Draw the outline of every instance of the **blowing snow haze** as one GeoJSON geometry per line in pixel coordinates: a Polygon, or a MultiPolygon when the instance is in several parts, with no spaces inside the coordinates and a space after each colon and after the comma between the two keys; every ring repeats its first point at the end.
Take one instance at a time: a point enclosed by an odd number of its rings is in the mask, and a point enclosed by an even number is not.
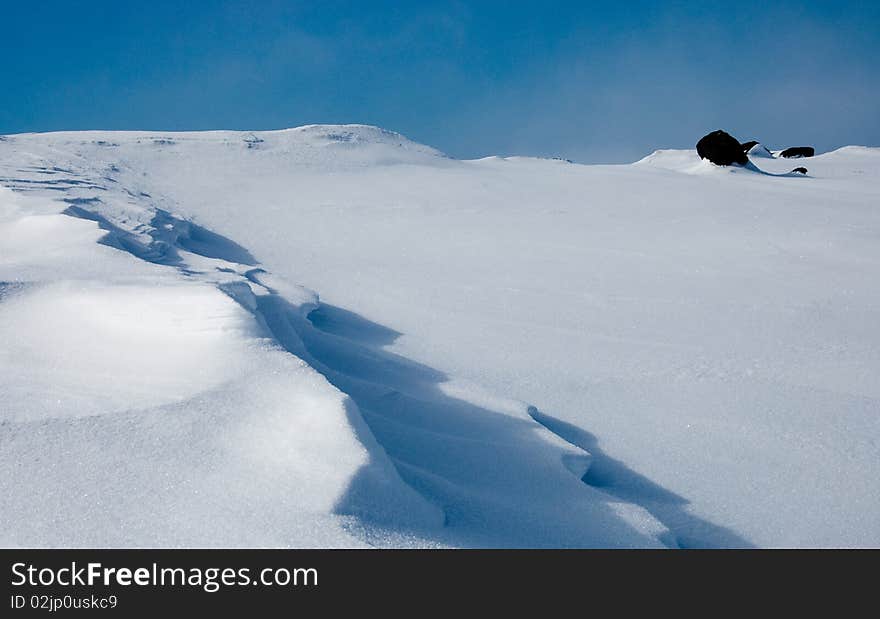
{"type": "Polygon", "coordinates": [[[880,145],[880,74],[875,67],[880,45],[880,3],[863,1],[785,0],[737,8],[729,2],[581,2],[521,3],[499,2],[278,2],[208,1],[196,3],[153,1],[148,9],[134,11],[124,3],[104,1],[74,3],[52,0],[43,3],[5,2],[0,50],[7,62],[0,63],[0,133],[84,129],[150,130],[275,129],[313,123],[364,123],[393,129],[459,158],[504,155],[557,156],[587,163],[630,163],[658,148],[690,148],[695,138],[721,126],[737,136],[757,135],[771,144],[812,144],[822,153],[850,144],[880,145]]]}

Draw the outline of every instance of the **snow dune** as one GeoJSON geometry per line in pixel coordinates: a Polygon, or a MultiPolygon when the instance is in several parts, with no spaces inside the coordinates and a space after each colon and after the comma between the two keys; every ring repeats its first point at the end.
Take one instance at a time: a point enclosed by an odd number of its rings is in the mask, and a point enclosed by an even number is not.
{"type": "Polygon", "coordinates": [[[185,278],[178,269],[148,263],[95,242],[103,236],[96,223],[58,213],[66,204],[16,196],[0,189],[0,291],[0,370],[2,385],[0,508],[4,544],[20,546],[355,546],[364,544],[356,516],[397,528],[432,526],[442,521],[442,512],[403,483],[383,451],[375,445],[350,399],[272,340],[258,317],[222,290],[233,281],[205,282],[191,270],[185,278]],[[339,503],[355,481],[370,491],[364,499],[339,503]]]}
{"type": "Polygon", "coordinates": [[[791,170],[792,161],[760,159],[757,170],[716,168],[689,151],[659,151],[631,166],[582,166],[554,160],[503,157],[461,162],[384,129],[350,126],[311,126],[276,132],[85,132],[5,136],[0,142],[0,183],[12,190],[0,193],[0,404],[2,543],[9,545],[512,546],[807,546],[876,545],[880,540],[878,351],[880,155],[878,149],[851,147],[797,162],[809,168],[809,177],[773,177],[791,170]]]}
{"type": "MultiPolygon", "coordinates": [[[[137,227],[129,231],[93,212],[64,204],[17,197],[4,190],[4,297],[0,306],[0,335],[5,343],[0,359],[4,380],[2,519],[7,524],[5,544],[28,546],[258,546],[461,545],[500,546],[657,545],[665,529],[640,508],[623,504],[580,483],[589,456],[530,420],[525,407],[509,403],[501,410],[483,410],[434,391],[437,373],[371,348],[358,318],[319,304],[314,294],[257,268],[218,257],[226,252],[243,255],[234,243],[156,211],[151,221],[158,226],[145,233],[137,227]],[[381,432],[379,445],[351,396],[394,420],[395,428],[381,432]],[[336,390],[303,359],[348,392],[336,390]]],[[[372,427],[383,425],[371,410],[372,427]]]]}

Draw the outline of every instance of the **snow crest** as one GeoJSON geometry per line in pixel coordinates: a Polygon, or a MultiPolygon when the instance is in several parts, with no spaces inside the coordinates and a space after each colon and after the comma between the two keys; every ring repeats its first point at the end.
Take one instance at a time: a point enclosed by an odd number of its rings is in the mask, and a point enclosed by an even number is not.
{"type": "MultiPolygon", "coordinates": [[[[29,161],[0,193],[3,296],[0,300],[0,334],[8,344],[0,355],[4,389],[2,518],[8,524],[2,544],[22,546],[617,546],[640,547],[676,543],[648,512],[582,483],[590,455],[533,420],[526,404],[477,394],[431,369],[380,349],[385,329],[343,309],[321,303],[314,293],[262,268],[245,246],[172,213],[175,201],[141,185],[136,168],[121,158],[112,164],[89,155],[58,161],[49,154],[29,161]]],[[[414,158],[439,156],[431,149],[415,147],[393,132],[349,127],[303,127],[271,136],[284,143],[289,134],[305,134],[309,144],[367,144],[366,148],[404,148],[414,158]]],[[[135,148],[166,148],[202,138],[169,134],[161,139],[133,133],[107,139],[75,135],[97,150],[127,141],[135,148]]],[[[387,164],[387,151],[369,155],[387,164]]]]}
{"type": "Polygon", "coordinates": [[[764,158],[754,169],[713,167],[689,151],[659,151],[633,165],[588,166],[518,157],[459,161],[379,128],[336,124],[267,132],[87,132],[4,136],[0,152],[0,217],[0,494],[0,544],[37,546],[238,545],[273,546],[658,546],[705,547],[877,545],[880,335],[876,325],[880,263],[880,148],[848,147],[809,158],[809,176],[789,177],[792,161],[764,158]]]}

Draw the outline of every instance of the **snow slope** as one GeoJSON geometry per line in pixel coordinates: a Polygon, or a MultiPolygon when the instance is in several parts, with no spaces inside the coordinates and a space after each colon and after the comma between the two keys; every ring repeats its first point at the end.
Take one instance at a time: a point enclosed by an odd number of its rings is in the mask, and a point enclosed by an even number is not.
{"type": "Polygon", "coordinates": [[[722,169],[698,160],[692,151],[660,151],[631,166],[591,166],[524,158],[457,161],[391,132],[364,126],[312,126],[276,132],[85,132],[6,136],[0,140],[0,183],[6,186],[0,245],[0,322],[3,407],[0,516],[8,545],[188,545],[717,546],[876,546],[880,541],[879,383],[880,149],[850,147],[802,161],[758,159],[752,169],[722,169]],[[777,177],[796,165],[809,167],[808,177],[777,177]]]}
{"type": "Polygon", "coordinates": [[[306,364],[279,348],[253,313],[192,270],[186,279],[175,269],[150,263],[96,242],[104,235],[96,223],[62,214],[65,203],[15,195],[3,188],[0,192],[0,368],[2,396],[0,479],[2,544],[21,546],[348,546],[363,543],[352,532],[352,517],[364,514],[395,526],[423,526],[442,521],[442,514],[403,483],[380,447],[362,437],[369,434],[350,400],[306,364]],[[355,477],[372,490],[369,503],[357,500],[340,503],[355,477]]]}

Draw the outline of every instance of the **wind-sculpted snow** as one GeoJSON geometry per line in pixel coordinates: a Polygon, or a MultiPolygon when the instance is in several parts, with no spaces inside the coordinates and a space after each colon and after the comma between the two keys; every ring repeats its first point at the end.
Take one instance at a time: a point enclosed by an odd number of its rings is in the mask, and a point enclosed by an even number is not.
{"type": "Polygon", "coordinates": [[[644,510],[584,485],[579,479],[587,469],[590,455],[556,437],[530,418],[524,405],[499,400],[486,407],[443,392],[444,375],[373,347],[370,337],[383,330],[349,312],[320,304],[315,295],[255,266],[251,254],[234,242],[154,207],[150,194],[125,192],[126,205],[112,208],[121,197],[109,186],[102,198],[68,198],[40,205],[51,214],[33,215],[35,200],[0,195],[6,208],[4,277],[14,279],[31,268],[30,288],[0,302],[0,336],[7,343],[0,358],[4,379],[3,456],[3,521],[10,524],[1,543],[28,546],[344,546],[361,545],[546,546],[657,546],[667,530],[644,510]],[[115,264],[111,272],[88,273],[90,265],[101,264],[108,255],[115,264]],[[145,209],[132,229],[118,213],[145,209]]]}
{"type": "MultiPolygon", "coordinates": [[[[4,523],[0,544],[18,546],[297,546],[355,546],[364,544],[360,520],[400,530],[437,527],[443,514],[403,483],[382,450],[360,438],[369,432],[348,397],[274,342],[258,317],[222,291],[244,276],[219,271],[217,279],[182,262],[176,268],[147,263],[139,252],[125,253],[95,243],[102,234],[95,223],[58,213],[66,204],[14,197],[0,189],[0,279],[5,280],[0,303],[0,372],[2,389],[0,427],[0,520],[4,523]],[[335,507],[355,480],[371,489],[370,495],[343,513],[335,507]]],[[[412,536],[401,535],[399,543],[412,543],[412,536]]],[[[121,247],[115,240],[104,237],[108,245],[121,247]]]]}
{"type": "Polygon", "coordinates": [[[809,175],[788,175],[793,161],[763,158],[752,168],[722,168],[700,161],[692,151],[659,151],[629,166],[584,166],[553,160],[496,157],[460,162],[383,129],[357,126],[312,126],[276,132],[90,132],[8,136],[0,144],[0,184],[8,186],[0,228],[0,331],[15,344],[2,348],[4,413],[2,463],[4,543],[34,545],[219,545],[684,546],[875,546],[880,540],[879,330],[880,148],[848,147],[808,159],[809,175]],[[141,378],[155,372],[155,390],[141,378]],[[105,508],[90,506],[97,491],[105,508]],[[79,333],[56,337],[68,325],[79,333]]]}

